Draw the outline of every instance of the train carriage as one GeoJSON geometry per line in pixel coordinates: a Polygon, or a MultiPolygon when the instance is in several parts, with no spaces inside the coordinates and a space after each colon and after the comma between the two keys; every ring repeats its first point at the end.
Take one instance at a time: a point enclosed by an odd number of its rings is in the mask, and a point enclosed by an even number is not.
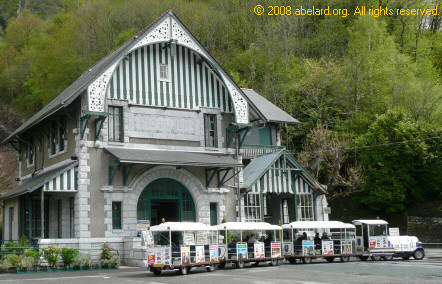
{"type": "Polygon", "coordinates": [[[336,257],[343,261],[349,261],[350,257],[355,256],[355,227],[354,225],[336,221],[298,221],[282,225],[283,231],[283,250],[284,258],[292,264],[299,260],[305,263],[310,263],[314,259],[322,258],[331,263],[336,257]],[[318,237],[314,238],[314,234],[322,234],[322,238],[318,237]]]}
{"type": "Polygon", "coordinates": [[[219,268],[224,268],[227,263],[234,265],[238,268],[243,268],[246,263],[252,263],[256,266],[263,262],[267,262],[271,265],[278,265],[278,261],[283,260],[281,253],[281,233],[282,227],[263,222],[227,222],[216,226],[219,230],[220,237],[219,252],[219,268]]]}
{"type": "Polygon", "coordinates": [[[204,267],[210,272],[214,271],[218,261],[218,231],[216,227],[194,222],[166,222],[158,225],[150,227],[147,231],[143,232],[142,241],[147,248],[147,256],[146,265],[149,271],[159,276],[163,270],[177,270],[183,275],[187,274],[189,270],[195,267],[204,267]]]}

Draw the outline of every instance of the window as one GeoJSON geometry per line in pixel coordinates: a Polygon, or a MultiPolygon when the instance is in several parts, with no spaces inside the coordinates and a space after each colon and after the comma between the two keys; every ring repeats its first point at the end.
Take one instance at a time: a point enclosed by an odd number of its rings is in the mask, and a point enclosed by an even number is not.
{"type": "Polygon", "coordinates": [[[168,72],[168,65],[166,64],[160,64],[160,80],[166,80],[170,79],[167,77],[169,77],[168,72]]]}
{"type": "Polygon", "coordinates": [[[298,221],[314,221],[313,208],[313,202],[312,195],[310,194],[299,194],[301,195],[297,195],[297,203],[298,217],[298,221]]]}
{"type": "Polygon", "coordinates": [[[11,240],[12,242],[13,238],[12,233],[13,229],[14,215],[14,207],[9,207],[9,240],[11,240]]]}
{"type": "Polygon", "coordinates": [[[217,140],[217,120],[216,115],[212,114],[206,114],[204,115],[205,135],[205,146],[208,147],[217,147],[218,145],[217,140]]]}
{"type": "Polygon", "coordinates": [[[282,202],[282,220],[283,224],[287,224],[290,223],[289,218],[289,203],[288,205],[289,199],[283,199],[282,202]]]}
{"type": "Polygon", "coordinates": [[[62,238],[62,200],[60,200],[62,199],[58,200],[58,213],[57,211],[58,215],[58,238],[62,238]]]}
{"type": "Polygon", "coordinates": [[[61,116],[59,120],[60,124],[59,123],[58,138],[58,150],[61,152],[65,150],[65,141],[66,123],[66,117],[62,116],[61,116]]]}
{"type": "Polygon", "coordinates": [[[260,194],[249,193],[244,196],[244,205],[245,221],[248,222],[258,222],[262,221],[261,218],[261,211],[260,194]]]}
{"type": "Polygon", "coordinates": [[[34,136],[30,136],[30,138],[28,146],[28,152],[27,150],[28,156],[28,165],[32,165],[34,164],[35,148],[34,140],[34,136]]]}
{"type": "Polygon", "coordinates": [[[61,117],[57,117],[58,121],[51,121],[50,127],[49,132],[50,130],[50,151],[51,155],[54,155],[65,150],[65,143],[66,121],[66,117],[64,116],[59,116],[61,117]]]}
{"type": "Polygon", "coordinates": [[[123,124],[123,112],[121,107],[109,107],[109,128],[108,126],[109,141],[114,142],[123,142],[123,128],[122,130],[123,124]]]}
{"type": "Polygon", "coordinates": [[[210,225],[213,226],[218,225],[218,220],[217,207],[217,203],[210,203],[210,225]]]}
{"type": "Polygon", "coordinates": [[[112,202],[112,228],[115,229],[122,229],[121,214],[121,202],[112,202]]]}
{"type": "Polygon", "coordinates": [[[55,155],[57,151],[56,147],[58,132],[57,123],[54,121],[51,122],[50,133],[50,149],[51,155],[55,155]]]}
{"type": "Polygon", "coordinates": [[[74,235],[74,219],[74,197],[72,197],[69,199],[70,217],[70,237],[72,238],[76,237],[74,235]]]}

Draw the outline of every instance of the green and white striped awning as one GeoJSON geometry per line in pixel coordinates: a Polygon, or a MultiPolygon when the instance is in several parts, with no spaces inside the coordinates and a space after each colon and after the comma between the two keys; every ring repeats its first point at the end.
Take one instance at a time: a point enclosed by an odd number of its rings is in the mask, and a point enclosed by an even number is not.
{"type": "Polygon", "coordinates": [[[25,180],[17,187],[9,191],[0,197],[0,200],[4,200],[16,197],[25,194],[30,193],[43,187],[45,192],[76,192],[77,190],[76,182],[77,176],[75,169],[78,165],[78,161],[75,161],[68,164],[62,165],[49,170],[38,173],[32,177],[25,180]]]}
{"type": "Polygon", "coordinates": [[[77,190],[77,173],[74,166],[74,168],[69,169],[64,172],[61,173],[52,179],[45,183],[44,188],[45,192],[76,192],[77,190]]]}

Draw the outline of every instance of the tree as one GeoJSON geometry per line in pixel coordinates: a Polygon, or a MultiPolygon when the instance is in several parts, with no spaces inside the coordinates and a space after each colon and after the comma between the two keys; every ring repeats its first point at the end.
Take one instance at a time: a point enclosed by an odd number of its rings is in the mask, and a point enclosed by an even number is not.
{"type": "Polygon", "coordinates": [[[442,184],[440,179],[441,161],[440,157],[442,128],[414,121],[402,111],[394,110],[378,116],[375,122],[369,127],[368,132],[360,137],[357,144],[366,148],[359,151],[359,157],[362,163],[367,167],[366,174],[367,179],[364,188],[362,202],[370,205],[373,209],[391,212],[403,211],[410,203],[441,195],[442,184]]]}

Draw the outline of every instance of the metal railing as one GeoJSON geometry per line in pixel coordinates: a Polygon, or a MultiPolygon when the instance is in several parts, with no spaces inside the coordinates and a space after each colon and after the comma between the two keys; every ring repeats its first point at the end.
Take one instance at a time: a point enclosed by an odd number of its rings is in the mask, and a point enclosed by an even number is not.
{"type": "Polygon", "coordinates": [[[244,145],[239,149],[241,155],[242,155],[243,159],[249,159],[271,153],[285,149],[285,147],[283,146],[272,146],[252,145],[244,145]]]}

